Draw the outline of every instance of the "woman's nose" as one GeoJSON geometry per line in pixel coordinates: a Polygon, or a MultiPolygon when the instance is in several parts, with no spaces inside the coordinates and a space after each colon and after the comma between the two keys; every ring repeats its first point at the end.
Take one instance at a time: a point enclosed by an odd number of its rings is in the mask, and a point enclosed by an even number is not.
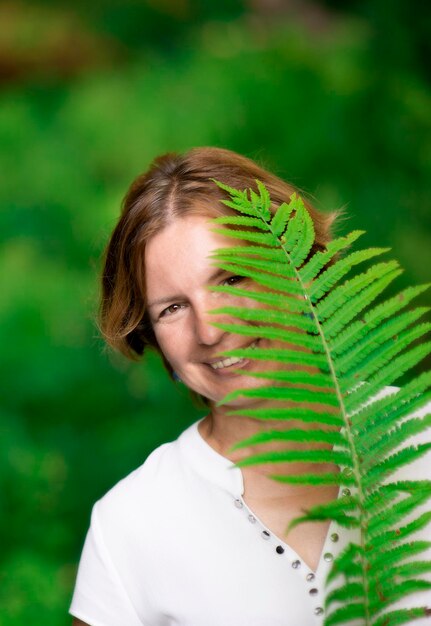
{"type": "Polygon", "coordinates": [[[204,306],[195,311],[194,319],[195,333],[197,341],[200,345],[214,345],[218,344],[226,333],[224,330],[214,326],[214,323],[227,322],[226,316],[210,313],[211,309],[215,309],[215,302],[210,305],[204,306]]]}

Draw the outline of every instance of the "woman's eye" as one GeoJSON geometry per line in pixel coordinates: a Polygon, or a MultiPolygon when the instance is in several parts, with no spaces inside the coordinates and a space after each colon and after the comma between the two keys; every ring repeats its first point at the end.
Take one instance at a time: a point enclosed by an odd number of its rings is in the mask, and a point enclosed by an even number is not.
{"type": "Polygon", "coordinates": [[[244,277],[243,276],[235,275],[228,278],[224,281],[225,284],[229,286],[232,286],[238,283],[244,279],[244,277]]]}
{"type": "Polygon", "coordinates": [[[182,305],[176,304],[172,304],[166,308],[160,313],[159,317],[164,317],[169,316],[175,313],[182,308],[182,305]]]}

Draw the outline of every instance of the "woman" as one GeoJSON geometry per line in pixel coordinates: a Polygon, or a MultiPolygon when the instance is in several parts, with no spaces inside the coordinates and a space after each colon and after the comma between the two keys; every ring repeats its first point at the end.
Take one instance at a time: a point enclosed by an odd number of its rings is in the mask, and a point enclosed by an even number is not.
{"type": "MultiPolygon", "coordinates": [[[[309,626],[322,623],[324,615],[323,585],[332,557],[347,544],[352,534],[327,523],[300,524],[285,538],[289,521],[311,506],[336,498],[338,487],[299,487],[273,481],[274,466],[234,467],[234,463],[258,450],[250,447],[232,453],[232,445],[264,428],[282,428],[279,422],[268,423],[226,414],[234,407],[251,407],[251,399],[237,399],[220,407],[217,403],[231,390],[257,386],[257,379],[246,375],[257,367],[254,360],[225,359],[220,353],[238,347],[270,347],[276,342],[260,338],[236,336],[212,325],[214,321],[233,321],[224,315],[210,315],[208,311],[225,305],[256,306],[255,301],[210,291],[209,286],[238,284],[247,287],[248,281],[217,268],[209,257],[215,249],[232,245],[228,239],[212,231],[210,219],[231,212],[220,201],[227,198],[213,178],[237,189],[255,187],[255,178],[265,183],[275,207],[290,198],[295,189],[249,160],[225,149],[197,148],[184,155],[166,155],[156,160],[147,173],[136,179],[126,196],[122,215],[109,243],[104,271],[101,328],[110,345],[132,358],[142,355],[147,345],[159,350],[170,373],[203,398],[209,408],[205,418],[185,431],[178,440],[156,449],[142,466],[122,481],[95,505],[81,562],[71,611],[75,625],[106,626],[159,626],[178,624],[185,626],[309,626]]],[[[328,242],[334,215],[321,215],[308,205],[316,230],[315,250],[328,242]]],[[[308,471],[312,468],[291,463],[279,468],[280,473],[308,471]]],[[[313,471],[328,471],[328,465],[312,465],[313,471]]]]}

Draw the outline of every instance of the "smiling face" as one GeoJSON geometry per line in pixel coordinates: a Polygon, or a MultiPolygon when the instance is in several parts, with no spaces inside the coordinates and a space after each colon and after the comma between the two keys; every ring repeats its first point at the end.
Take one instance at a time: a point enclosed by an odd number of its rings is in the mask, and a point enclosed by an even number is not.
{"type": "Polygon", "coordinates": [[[245,337],[226,332],[213,326],[211,322],[238,322],[227,316],[210,314],[210,310],[226,306],[257,307],[256,303],[250,299],[210,291],[208,287],[212,285],[231,285],[242,282],[241,286],[245,286],[246,281],[215,266],[209,257],[216,249],[232,245],[230,240],[211,231],[211,224],[208,218],[196,215],[190,215],[175,220],[149,240],[145,254],[146,290],[148,310],[158,344],[165,357],[182,381],[191,389],[213,402],[221,400],[226,394],[239,388],[254,387],[263,383],[254,378],[240,375],[234,370],[248,371],[257,368],[257,361],[234,362],[219,355],[222,351],[258,345],[264,342],[257,337],[245,337]]]}

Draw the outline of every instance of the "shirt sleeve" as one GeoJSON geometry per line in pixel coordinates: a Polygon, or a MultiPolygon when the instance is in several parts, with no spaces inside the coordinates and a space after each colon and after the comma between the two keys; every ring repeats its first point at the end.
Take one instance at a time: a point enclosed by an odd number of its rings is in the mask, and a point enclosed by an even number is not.
{"type": "Polygon", "coordinates": [[[129,597],[111,558],[104,541],[98,520],[97,503],[93,509],[90,528],[87,534],[79,566],[76,584],[69,613],[92,626],[142,626],[146,626],[140,619],[129,597]]]}

